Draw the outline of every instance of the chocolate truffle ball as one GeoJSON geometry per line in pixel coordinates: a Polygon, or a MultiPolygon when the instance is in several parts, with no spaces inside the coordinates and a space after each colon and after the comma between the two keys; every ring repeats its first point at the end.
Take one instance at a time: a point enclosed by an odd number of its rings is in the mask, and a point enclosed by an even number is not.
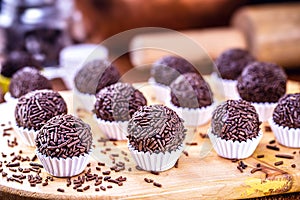
{"type": "Polygon", "coordinates": [[[297,93],[293,94],[287,94],[280,99],[277,106],[275,108],[273,114],[273,118],[274,122],[281,126],[292,128],[300,128],[300,93],[297,93]]]}
{"type": "Polygon", "coordinates": [[[95,111],[96,117],[106,121],[128,121],[136,110],[141,106],[148,104],[144,96],[140,91],[136,89],[131,85],[127,83],[123,83],[119,82],[101,89],[96,95],[95,111]]]}
{"type": "Polygon", "coordinates": [[[179,107],[195,108],[199,108],[204,107],[211,105],[213,101],[212,94],[210,87],[200,74],[192,73],[188,73],[181,75],[174,80],[171,84],[170,86],[171,92],[171,102],[175,105],[179,107]]]}
{"type": "Polygon", "coordinates": [[[250,63],[255,61],[255,58],[246,50],[235,48],[234,49],[230,49],[225,51],[215,60],[215,64],[219,72],[221,77],[224,79],[232,80],[236,80],[240,75],[241,74],[243,69],[250,63]]]}
{"type": "Polygon", "coordinates": [[[28,93],[20,97],[16,106],[15,111],[15,116],[16,122],[19,127],[23,127],[29,129],[39,130],[48,120],[57,115],[63,114],[67,114],[67,107],[66,103],[62,97],[59,93],[51,90],[37,90],[28,93]]]}
{"type": "Polygon", "coordinates": [[[286,91],[287,77],[283,69],[277,65],[272,63],[262,62],[253,62],[246,67],[243,71],[240,77],[238,78],[237,89],[241,98],[247,101],[252,102],[272,102],[274,103],[278,101],[280,97],[284,95],[286,91]]]}
{"type": "Polygon", "coordinates": [[[52,157],[63,158],[71,158],[75,156],[79,157],[81,155],[88,154],[91,148],[92,144],[92,135],[90,126],[79,118],[68,114],[64,114],[62,115],[58,115],[50,119],[41,129],[38,133],[35,141],[38,152],[46,156],[52,157]]]}
{"type": "Polygon", "coordinates": [[[109,85],[116,83],[120,79],[120,75],[116,67],[106,60],[97,59],[89,62],[82,66],[82,67],[76,74],[74,80],[75,86],[79,92],[90,94],[95,94],[101,89],[109,85]]]}
{"type": "Polygon", "coordinates": [[[221,139],[236,141],[242,142],[248,139],[254,138],[258,136],[260,129],[259,127],[261,123],[259,120],[259,118],[254,106],[250,103],[244,100],[240,99],[241,100],[228,100],[219,105],[213,112],[211,124],[211,133],[221,137],[221,139]]]}
{"type": "Polygon", "coordinates": [[[143,106],[136,112],[134,114],[130,120],[128,126],[128,134],[129,143],[132,147],[141,152],[148,152],[152,153],[169,152],[176,150],[182,144],[186,134],[185,135],[186,130],[183,125],[182,119],[177,115],[175,111],[165,106],[161,105],[152,105],[148,106],[143,106]]]}
{"type": "Polygon", "coordinates": [[[151,69],[151,75],[155,80],[158,83],[169,86],[173,80],[175,80],[179,75],[190,72],[198,73],[194,66],[186,60],[180,57],[172,56],[165,56],[158,60],[154,63],[151,69]]]}
{"type": "Polygon", "coordinates": [[[10,82],[9,89],[9,91],[12,97],[17,98],[31,91],[45,89],[52,89],[52,87],[51,83],[47,78],[40,74],[40,73],[37,69],[29,67],[25,67],[15,73],[12,78],[10,82]]]}

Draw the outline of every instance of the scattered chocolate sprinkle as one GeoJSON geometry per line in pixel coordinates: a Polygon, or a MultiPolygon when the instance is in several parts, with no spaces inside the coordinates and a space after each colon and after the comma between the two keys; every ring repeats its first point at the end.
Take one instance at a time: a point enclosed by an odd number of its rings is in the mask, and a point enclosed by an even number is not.
{"type": "Polygon", "coordinates": [[[31,162],[32,160],[33,162],[37,160],[37,155],[35,155],[31,158],[31,162]]]}
{"type": "Polygon", "coordinates": [[[197,146],[199,144],[196,142],[186,142],[186,145],[193,146],[197,146]]]}
{"type": "Polygon", "coordinates": [[[265,126],[265,131],[267,132],[271,132],[272,130],[270,126],[265,126]]]}
{"type": "Polygon", "coordinates": [[[257,162],[256,167],[261,167],[261,165],[262,164],[258,163],[257,162]]]}
{"type": "Polygon", "coordinates": [[[239,159],[234,158],[236,159],[232,159],[230,160],[234,163],[239,161],[239,159]]]}
{"type": "Polygon", "coordinates": [[[280,148],[276,146],[266,145],[267,148],[272,150],[279,151],[280,151],[280,148]]]}
{"type": "Polygon", "coordinates": [[[99,162],[98,161],[98,166],[105,166],[105,163],[99,162]]]}
{"type": "Polygon", "coordinates": [[[13,163],[9,163],[5,166],[8,167],[19,167],[20,165],[20,163],[19,162],[15,162],[13,163]]]}
{"type": "Polygon", "coordinates": [[[96,193],[97,192],[101,190],[99,188],[95,188],[96,193]]]}
{"type": "Polygon", "coordinates": [[[264,155],[262,154],[258,155],[257,154],[257,158],[264,158],[264,155]]]}
{"type": "Polygon", "coordinates": [[[3,171],[2,173],[2,177],[6,177],[7,175],[7,173],[3,171]]]}
{"type": "Polygon", "coordinates": [[[296,151],[294,151],[293,154],[296,154],[296,151]]]}
{"type": "Polygon", "coordinates": [[[58,188],[57,191],[60,192],[65,192],[65,190],[61,188],[58,188]]]}
{"type": "Polygon", "coordinates": [[[48,184],[48,182],[44,182],[43,181],[42,186],[47,186],[48,184]]]}
{"type": "Polygon", "coordinates": [[[78,187],[77,192],[83,192],[83,189],[79,188],[78,187]]]}
{"type": "Polygon", "coordinates": [[[186,156],[188,157],[189,155],[187,151],[183,151],[182,153],[186,156]]]}
{"type": "Polygon", "coordinates": [[[283,161],[278,161],[273,164],[276,166],[278,166],[283,164],[283,161]]]}
{"type": "Polygon", "coordinates": [[[252,174],[258,171],[261,171],[263,169],[261,167],[257,167],[255,168],[254,168],[250,171],[251,173],[252,174]]]}
{"type": "Polygon", "coordinates": [[[30,162],[29,165],[33,167],[36,167],[43,168],[43,165],[38,163],[30,162]]]}
{"type": "Polygon", "coordinates": [[[206,138],[210,138],[207,136],[209,135],[205,133],[201,133],[199,134],[202,139],[206,138]]]}
{"type": "Polygon", "coordinates": [[[242,174],[243,172],[243,168],[241,166],[237,166],[237,168],[242,174]]]}
{"type": "Polygon", "coordinates": [[[292,168],[296,168],[296,164],[292,164],[291,166],[292,168]]]}
{"type": "Polygon", "coordinates": [[[286,154],[276,154],[275,157],[289,159],[294,159],[294,156],[286,154]]]}
{"type": "Polygon", "coordinates": [[[161,187],[163,186],[159,183],[155,182],[153,182],[153,185],[157,187],[161,187]]]}
{"type": "Polygon", "coordinates": [[[273,144],[276,143],[276,140],[272,139],[274,140],[271,140],[270,139],[269,144],[273,144]]]}
{"type": "Polygon", "coordinates": [[[102,174],[105,175],[109,175],[110,173],[110,171],[103,171],[102,174]]]}
{"type": "Polygon", "coordinates": [[[106,188],[104,186],[100,186],[100,189],[104,191],[106,191],[106,188]]]}
{"type": "Polygon", "coordinates": [[[155,175],[159,175],[160,173],[156,171],[151,171],[150,173],[155,175]]]}
{"type": "Polygon", "coordinates": [[[90,187],[89,185],[86,186],[82,189],[85,191],[91,188],[90,187]]]}

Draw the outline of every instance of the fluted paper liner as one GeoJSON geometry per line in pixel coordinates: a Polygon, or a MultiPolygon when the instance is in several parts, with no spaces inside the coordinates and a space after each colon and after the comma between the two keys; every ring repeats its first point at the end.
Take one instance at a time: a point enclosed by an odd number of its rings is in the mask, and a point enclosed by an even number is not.
{"type": "Polygon", "coordinates": [[[257,137],[256,138],[248,139],[245,141],[240,142],[238,141],[233,142],[232,140],[228,140],[222,139],[218,136],[214,134],[209,131],[208,135],[215,151],[216,151],[219,156],[230,159],[242,159],[250,157],[254,152],[258,145],[263,135],[264,134],[260,131],[257,137]]]}
{"type": "Polygon", "coordinates": [[[265,122],[269,120],[272,116],[274,110],[277,105],[277,103],[267,103],[269,102],[261,103],[251,102],[251,103],[255,108],[259,116],[259,120],[263,122],[265,122]]]}
{"type": "Polygon", "coordinates": [[[129,144],[128,143],[128,147],[131,153],[131,154],[135,161],[138,166],[144,170],[149,171],[155,171],[159,172],[161,171],[165,171],[173,167],[179,158],[185,146],[181,145],[180,145],[177,150],[170,152],[164,152],[157,153],[143,152],[136,150],[129,144]]]}
{"type": "Polygon", "coordinates": [[[91,112],[92,112],[93,109],[94,111],[94,106],[96,101],[96,97],[95,94],[93,94],[83,93],[77,90],[75,86],[74,89],[74,93],[76,97],[81,103],[82,107],[91,112]]]}
{"type": "Polygon", "coordinates": [[[9,103],[12,103],[16,105],[18,101],[18,98],[12,97],[10,92],[6,92],[4,96],[4,100],[9,103]]]}
{"type": "Polygon", "coordinates": [[[47,172],[52,175],[58,177],[69,177],[77,175],[81,173],[86,167],[89,161],[89,154],[80,155],[79,157],[75,156],[71,158],[65,158],[67,159],[61,158],[52,158],[48,156],[46,156],[42,154],[36,150],[36,154],[43,166],[46,171],[47,172]]]}
{"type": "Polygon", "coordinates": [[[114,122],[107,121],[97,118],[95,114],[93,116],[95,120],[96,120],[99,127],[104,134],[110,139],[123,140],[127,140],[127,136],[128,134],[127,129],[128,125],[128,121],[112,121],[114,122]]]}
{"type": "Polygon", "coordinates": [[[175,106],[171,101],[168,101],[167,104],[168,107],[175,111],[178,115],[178,116],[184,120],[184,125],[187,126],[199,126],[205,124],[211,119],[212,115],[212,113],[215,107],[215,103],[212,104],[208,106],[200,108],[187,108],[175,106]]]}
{"type": "Polygon", "coordinates": [[[35,147],[35,139],[37,135],[38,131],[34,131],[36,130],[20,127],[16,125],[14,129],[15,129],[17,133],[20,137],[23,143],[27,145],[28,146],[35,147]]]}
{"type": "Polygon", "coordinates": [[[150,83],[152,88],[153,88],[155,95],[156,100],[161,102],[163,103],[167,102],[165,101],[171,97],[169,97],[170,95],[170,89],[169,87],[162,84],[158,83],[154,80],[155,79],[151,77],[150,79],[149,77],[148,83],[150,83]]]}
{"type": "MultiPolygon", "coordinates": [[[[223,92],[224,92],[223,96],[225,99],[229,99],[236,100],[240,99],[240,96],[237,89],[237,80],[233,80],[223,79],[216,74],[217,73],[212,73],[211,77],[213,78],[211,79],[217,83],[217,88],[223,88],[223,92]]],[[[220,89],[219,90],[220,92],[220,89]]]]}
{"type": "Polygon", "coordinates": [[[275,123],[272,117],[269,121],[269,124],[274,134],[277,141],[281,144],[288,147],[296,148],[300,148],[300,128],[294,128],[284,127],[279,125],[275,123]]]}

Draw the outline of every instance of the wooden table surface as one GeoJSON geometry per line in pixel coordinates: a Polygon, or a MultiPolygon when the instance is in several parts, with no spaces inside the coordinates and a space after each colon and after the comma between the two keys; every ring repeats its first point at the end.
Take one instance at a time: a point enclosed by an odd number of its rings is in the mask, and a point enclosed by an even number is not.
{"type": "MultiPolygon", "coordinates": [[[[0,142],[6,157],[2,156],[1,160],[3,165],[3,169],[8,175],[0,177],[1,182],[0,187],[2,197],[11,198],[52,199],[78,199],[121,198],[138,199],[143,198],[147,199],[160,198],[185,198],[189,199],[196,198],[214,199],[233,198],[251,198],[264,197],[270,195],[277,195],[276,198],[289,197],[298,198],[298,193],[282,195],[281,194],[300,191],[300,185],[298,180],[300,180],[300,154],[299,149],[292,149],[283,147],[276,143],[281,149],[280,153],[287,153],[295,156],[293,160],[284,160],[284,164],[280,166],[274,166],[275,161],[282,160],[274,156],[278,152],[265,148],[269,141],[274,139],[273,133],[266,128],[266,123],[261,127],[264,133],[264,136],[255,153],[249,158],[242,161],[249,166],[241,173],[237,168],[238,163],[217,156],[208,138],[203,138],[201,134],[206,134],[209,124],[197,128],[197,129],[189,127],[187,137],[185,142],[192,143],[196,143],[196,145],[187,145],[185,149],[186,153],[181,156],[178,162],[178,167],[161,173],[158,175],[136,169],[135,164],[128,151],[126,142],[103,142],[101,139],[103,136],[90,114],[82,109],[78,110],[79,106],[73,100],[74,96],[71,91],[61,92],[68,103],[71,113],[75,113],[91,124],[93,132],[95,149],[90,161],[91,165],[85,169],[85,173],[90,167],[93,173],[100,175],[114,165],[113,160],[117,162],[121,161],[126,163],[126,169],[119,172],[111,172],[110,176],[114,179],[120,176],[128,178],[121,187],[106,181],[101,184],[106,187],[111,184],[113,189],[107,189],[104,191],[95,192],[94,182],[86,183],[84,186],[90,185],[90,188],[83,192],[78,192],[73,189],[73,184],[69,187],[66,186],[67,182],[67,178],[54,178],[53,182],[50,181],[48,186],[35,185],[35,187],[31,187],[25,178],[23,185],[14,181],[7,181],[7,177],[11,177],[19,172],[11,172],[9,168],[5,166],[5,160],[9,161],[19,154],[19,150],[23,150],[21,156],[32,158],[34,155],[34,148],[29,148],[25,146],[18,140],[19,144],[13,148],[8,146],[6,140],[14,141],[12,139],[17,137],[12,129],[9,136],[4,136],[0,142]],[[144,182],[144,178],[149,178],[163,185],[161,188],[153,186],[153,184],[144,182]],[[265,170],[254,173],[250,172],[259,162],[265,170]],[[100,172],[96,167],[98,162],[103,162],[107,165],[102,167],[100,172]],[[64,188],[65,192],[62,193],[57,191],[58,188],[64,188]],[[260,154],[264,154],[265,158],[256,158],[260,154]],[[296,168],[291,167],[291,164],[296,164],[296,168]],[[112,155],[118,155],[116,158],[112,155]]],[[[141,84],[136,86],[147,96],[149,103],[155,103],[151,89],[147,84],[141,84]]],[[[300,91],[300,84],[296,82],[289,82],[288,88],[289,92],[300,91]]],[[[48,174],[42,169],[40,174],[44,182],[48,174]]],[[[21,163],[22,168],[30,167],[30,162],[26,161],[21,163]]],[[[72,181],[77,178],[73,176],[72,181]]],[[[31,172],[34,176],[36,172],[31,172]]]]}

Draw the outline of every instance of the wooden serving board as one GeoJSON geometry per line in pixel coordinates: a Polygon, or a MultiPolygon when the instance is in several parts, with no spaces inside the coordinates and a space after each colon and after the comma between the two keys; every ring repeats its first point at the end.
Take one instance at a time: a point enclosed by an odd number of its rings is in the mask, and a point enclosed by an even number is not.
{"type": "MultiPolygon", "coordinates": [[[[125,163],[125,170],[110,173],[111,179],[115,179],[121,176],[126,178],[122,186],[103,180],[101,185],[95,186],[93,181],[85,182],[81,188],[90,185],[89,189],[79,192],[73,188],[73,183],[67,188],[67,178],[60,178],[54,177],[52,181],[48,180],[48,186],[42,186],[48,174],[41,168],[42,183],[32,188],[27,180],[28,173],[22,184],[15,181],[6,181],[14,174],[21,174],[16,166],[17,172],[10,171],[5,162],[11,161],[15,156],[20,155],[23,159],[27,156],[31,159],[34,155],[35,149],[24,145],[13,130],[0,132],[0,143],[1,147],[0,158],[2,162],[2,169],[7,175],[0,174],[0,197],[7,197],[12,195],[40,199],[97,199],[102,198],[113,199],[117,198],[128,199],[142,199],[164,198],[181,199],[204,198],[215,199],[256,197],[300,191],[300,149],[287,148],[275,143],[280,148],[280,152],[265,148],[269,141],[274,139],[273,133],[265,129],[268,124],[263,124],[261,128],[264,133],[263,139],[254,153],[250,158],[242,160],[248,167],[241,173],[237,168],[238,163],[219,157],[213,149],[209,139],[199,136],[207,132],[209,124],[196,128],[188,128],[186,143],[197,143],[197,145],[187,145],[184,153],[178,161],[178,166],[157,175],[149,172],[138,170],[127,148],[127,142],[111,141],[103,142],[104,136],[98,128],[90,113],[78,108],[79,104],[73,97],[73,93],[70,91],[61,93],[68,103],[70,112],[75,113],[91,125],[94,139],[94,149],[90,160],[91,164],[80,176],[87,172],[91,167],[91,173],[106,177],[101,172],[108,171],[113,165],[113,158],[116,163],[121,162],[125,163]],[[294,159],[275,158],[275,153],[285,153],[294,155],[294,159]],[[151,183],[145,182],[144,178],[152,179],[163,186],[158,188],[151,183]],[[264,170],[253,173],[250,172],[259,162],[264,170]],[[13,141],[15,136],[19,144],[13,147],[8,146],[7,140],[13,141]],[[100,166],[101,171],[97,170],[98,162],[103,162],[106,166],[100,166]],[[274,166],[274,162],[283,160],[283,165],[274,166]],[[107,190],[94,191],[102,185],[107,190]],[[256,158],[259,154],[264,154],[264,158],[256,158]],[[64,192],[57,191],[58,188],[63,188],[64,192]],[[296,164],[295,168],[291,168],[291,164],[296,164]],[[107,188],[108,184],[113,188],[107,188]]],[[[135,84],[146,95],[149,103],[157,103],[153,98],[151,87],[147,84],[135,84]]],[[[1,115],[12,116],[13,109],[6,104],[0,108],[1,115]]],[[[289,81],[288,92],[300,92],[300,87],[299,83],[289,81]]],[[[30,167],[30,161],[23,161],[17,160],[22,168],[30,167]]],[[[2,117],[1,129],[11,127],[5,122],[10,119],[2,117]]],[[[31,171],[29,174],[36,176],[36,172],[31,171]]],[[[79,177],[71,177],[71,182],[79,177]]]]}

